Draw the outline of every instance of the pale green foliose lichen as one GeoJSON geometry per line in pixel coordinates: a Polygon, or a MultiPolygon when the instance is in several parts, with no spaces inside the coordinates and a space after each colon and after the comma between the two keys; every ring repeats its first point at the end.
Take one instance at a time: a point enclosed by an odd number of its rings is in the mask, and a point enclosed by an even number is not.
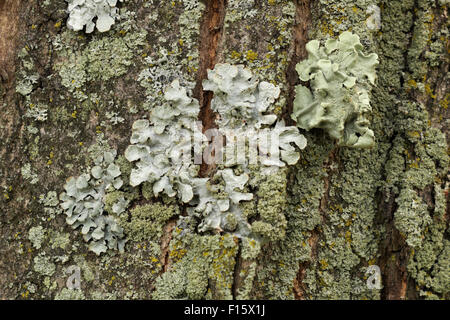
{"type": "Polygon", "coordinates": [[[371,111],[369,92],[370,86],[375,83],[376,75],[375,68],[378,63],[378,55],[373,53],[367,55],[363,52],[364,48],[360,42],[359,36],[348,32],[343,32],[338,39],[328,39],[323,47],[318,39],[310,41],[306,46],[308,58],[295,66],[301,81],[310,81],[311,90],[301,85],[296,86],[296,94],[292,117],[300,128],[307,130],[314,128],[322,128],[332,137],[338,140],[338,145],[359,148],[365,148],[373,146],[375,142],[374,133],[369,128],[369,121],[367,116],[371,111]]]}
{"type": "Polygon", "coordinates": [[[125,150],[125,156],[128,161],[136,163],[137,168],[132,169],[130,177],[130,185],[134,187],[144,182],[153,183],[153,191],[155,196],[164,193],[170,197],[178,196],[184,203],[188,202],[193,198],[192,178],[195,174],[196,168],[189,160],[182,157],[190,156],[191,146],[191,134],[195,129],[195,123],[200,109],[197,100],[188,97],[185,89],[180,86],[178,81],[174,81],[168,88],[165,93],[166,104],[156,107],[151,111],[150,120],[143,119],[135,121],[132,128],[131,145],[125,150]]]}
{"type": "MultiPolygon", "coordinates": [[[[218,170],[212,179],[198,177],[198,166],[192,163],[191,154],[193,148],[196,159],[202,152],[208,139],[200,130],[196,122],[200,109],[197,100],[188,97],[186,89],[180,86],[179,81],[175,80],[169,85],[164,94],[165,102],[153,108],[150,113],[150,119],[137,120],[133,125],[133,132],[130,140],[132,144],[126,149],[125,156],[128,161],[137,163],[130,173],[130,185],[135,186],[145,183],[152,186],[154,196],[164,195],[178,198],[182,203],[189,203],[188,214],[201,220],[197,229],[201,232],[211,231],[220,232],[226,230],[239,236],[248,235],[251,228],[239,205],[241,201],[251,201],[254,194],[243,191],[249,179],[248,172],[235,172],[230,168],[236,164],[227,157],[226,168],[218,170]]],[[[203,82],[204,89],[213,91],[215,96],[210,107],[221,116],[217,120],[220,134],[227,137],[225,151],[227,155],[234,152],[237,142],[233,137],[246,135],[250,132],[249,138],[256,138],[261,141],[258,146],[260,153],[268,155],[273,152],[274,138],[279,139],[275,154],[262,160],[262,167],[279,167],[294,164],[299,160],[299,153],[291,143],[302,149],[306,146],[306,140],[298,131],[297,127],[286,127],[283,121],[276,122],[277,118],[275,114],[265,114],[273,110],[272,105],[279,95],[281,89],[269,83],[257,81],[249,70],[240,65],[219,64],[208,72],[208,79],[203,82]],[[270,140],[261,139],[262,136],[271,136],[270,140]],[[281,160],[275,156],[279,151],[281,160]]],[[[216,150],[217,155],[222,150],[216,150]]]]}
{"type": "Polygon", "coordinates": [[[84,236],[85,242],[90,242],[89,249],[98,255],[108,249],[118,249],[123,252],[125,242],[123,230],[117,223],[114,217],[109,215],[104,214],[105,196],[108,191],[119,190],[123,183],[120,177],[121,173],[119,167],[114,163],[115,151],[111,152],[106,152],[94,160],[95,166],[91,169],[90,173],[86,173],[76,178],[74,177],[69,178],[64,186],[65,191],[60,196],[61,206],[67,216],[66,221],[74,229],[82,226],[81,232],[84,236]]]}
{"type": "Polygon", "coordinates": [[[277,118],[275,114],[263,115],[263,113],[273,111],[273,102],[279,97],[280,89],[276,86],[265,81],[259,82],[257,78],[253,76],[251,71],[242,65],[217,64],[213,70],[208,70],[208,78],[203,81],[203,89],[209,91],[214,91],[214,97],[211,102],[211,109],[219,114],[221,118],[215,121],[221,127],[228,127],[235,128],[250,124],[258,128],[265,124],[271,124],[275,122],[277,118]]]}
{"type": "MultiPolygon", "coordinates": [[[[214,92],[214,97],[211,102],[211,109],[221,116],[216,121],[220,132],[227,137],[227,145],[225,149],[225,154],[229,155],[228,149],[236,149],[237,136],[246,136],[251,141],[257,142],[260,153],[268,155],[272,152],[271,148],[275,145],[277,139],[278,144],[276,152],[280,151],[280,158],[272,157],[263,158],[261,162],[265,166],[276,166],[281,167],[294,164],[299,160],[299,153],[291,143],[295,144],[300,149],[304,149],[307,143],[305,137],[298,132],[296,127],[286,127],[284,121],[277,121],[277,116],[273,113],[275,100],[280,96],[280,88],[268,82],[263,81],[259,82],[250,70],[241,65],[217,64],[213,70],[208,70],[208,78],[203,81],[203,89],[214,92]],[[274,127],[267,127],[274,124],[274,127]]],[[[236,164],[231,161],[236,161],[235,156],[225,162],[229,165],[236,164]]]]}

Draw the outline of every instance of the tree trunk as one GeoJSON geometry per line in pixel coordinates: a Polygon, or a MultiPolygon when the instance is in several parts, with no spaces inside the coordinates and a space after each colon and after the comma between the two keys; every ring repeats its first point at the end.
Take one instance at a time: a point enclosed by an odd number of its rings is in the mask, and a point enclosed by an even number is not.
{"type": "MultiPolygon", "coordinates": [[[[56,0],[36,1],[0,0],[0,299],[434,299],[450,299],[450,236],[448,207],[448,68],[449,64],[448,1],[444,0],[173,0],[130,0],[118,3],[120,17],[107,33],[68,30],[67,2],[56,0]],[[309,56],[305,47],[309,40],[337,38],[345,30],[359,35],[365,51],[378,54],[377,79],[371,93],[370,127],[375,133],[376,145],[368,150],[340,147],[323,129],[301,130],[308,142],[298,163],[272,176],[260,177],[257,186],[247,187],[254,196],[244,207],[254,213],[251,222],[266,219],[272,227],[265,240],[234,236],[231,232],[184,232],[182,220],[188,216],[187,204],[165,197],[154,197],[148,184],[131,188],[128,179],[132,166],[123,155],[130,142],[133,122],[148,116],[150,110],[163,103],[163,90],[177,77],[198,101],[204,130],[216,127],[216,115],[210,106],[214,95],[201,86],[209,70],[219,63],[243,64],[261,81],[271,82],[282,89],[275,108],[278,117],[295,126],[291,117],[296,85],[302,84],[294,67],[309,56]],[[127,239],[124,251],[110,250],[98,255],[89,250],[82,234],[67,223],[59,197],[69,176],[78,177],[94,166],[93,158],[104,150],[115,150],[125,186],[119,191],[106,193],[105,211],[122,195],[127,202],[126,210],[115,216],[127,239]],[[74,279],[78,267],[80,272],[79,287],[74,279]]],[[[212,178],[218,167],[202,163],[199,176],[212,178]]]]}

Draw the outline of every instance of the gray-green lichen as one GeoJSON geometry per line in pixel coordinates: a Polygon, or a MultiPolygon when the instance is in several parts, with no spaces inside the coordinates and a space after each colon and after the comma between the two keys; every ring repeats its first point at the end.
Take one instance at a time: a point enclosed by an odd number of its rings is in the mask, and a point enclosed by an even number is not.
{"type": "MultiPolygon", "coordinates": [[[[152,184],[154,197],[162,193],[170,197],[176,197],[183,203],[188,203],[196,207],[188,210],[189,214],[202,220],[199,226],[199,232],[228,230],[244,236],[250,232],[248,223],[239,206],[240,201],[250,201],[254,194],[242,192],[249,178],[248,173],[236,174],[229,168],[217,171],[215,179],[223,183],[222,187],[211,183],[208,178],[198,178],[198,166],[193,164],[191,157],[192,149],[196,155],[203,152],[206,135],[201,132],[194,121],[198,118],[200,108],[196,99],[189,98],[185,89],[175,79],[165,91],[165,103],[156,107],[151,111],[149,120],[144,119],[136,121],[133,125],[133,133],[130,140],[132,144],[126,149],[125,156],[130,162],[136,162],[137,168],[131,170],[130,185],[137,186],[144,182],[152,184]]],[[[279,153],[280,159],[274,155],[262,161],[262,166],[277,167],[294,164],[299,160],[299,153],[291,143],[302,149],[306,147],[306,140],[295,127],[286,127],[282,121],[277,122],[274,127],[268,127],[276,122],[277,117],[269,112],[274,110],[272,105],[279,95],[280,89],[268,82],[259,82],[249,70],[240,65],[218,64],[208,72],[208,78],[203,83],[204,89],[215,93],[210,107],[220,115],[216,122],[222,135],[227,137],[227,146],[222,150],[217,150],[216,154],[223,152],[227,155],[226,166],[230,167],[237,164],[228,155],[234,155],[237,142],[229,138],[252,133],[252,139],[257,138],[259,152],[270,155],[275,147],[279,153]],[[279,143],[275,145],[275,140],[260,142],[263,135],[277,138],[279,143]]],[[[216,159],[219,165],[223,159],[216,159]]]]}
{"type": "Polygon", "coordinates": [[[171,243],[170,256],[177,259],[177,262],[166,272],[156,280],[156,289],[152,296],[153,299],[200,299],[204,297],[211,299],[232,299],[232,288],[234,267],[236,262],[235,259],[238,252],[238,248],[237,239],[229,234],[224,236],[217,235],[213,236],[200,236],[190,233],[184,234],[181,238],[182,230],[178,229],[174,231],[176,240],[171,243]]]}
{"type": "Polygon", "coordinates": [[[239,128],[245,125],[253,126],[258,129],[265,124],[271,124],[275,122],[277,117],[274,114],[262,115],[267,112],[273,112],[274,107],[273,103],[279,97],[280,89],[276,86],[270,83],[264,81],[260,82],[255,78],[250,70],[242,65],[218,64],[212,70],[208,70],[208,78],[203,81],[203,86],[204,90],[214,92],[214,97],[211,102],[211,109],[219,114],[221,118],[215,121],[220,127],[239,128]]]}
{"type": "Polygon", "coordinates": [[[45,232],[42,226],[38,226],[36,227],[32,227],[29,231],[28,239],[32,242],[33,247],[37,249],[40,249],[43,241],[45,237],[45,232]]]}
{"type": "Polygon", "coordinates": [[[61,77],[61,84],[72,92],[78,97],[85,100],[87,96],[83,93],[85,86],[88,82],[98,80],[107,81],[111,79],[125,74],[133,62],[133,58],[138,54],[145,43],[146,31],[141,30],[136,32],[124,32],[124,36],[114,37],[99,37],[90,41],[81,53],[77,52],[73,52],[72,48],[63,49],[60,55],[64,58],[64,62],[58,63],[55,66],[61,77]]]}
{"type": "Polygon", "coordinates": [[[311,90],[301,85],[296,86],[296,95],[292,117],[300,128],[308,130],[315,128],[321,128],[328,132],[330,136],[338,140],[338,144],[342,146],[359,147],[364,148],[373,146],[375,141],[373,131],[369,129],[369,121],[367,117],[371,110],[369,94],[370,90],[369,86],[374,84],[376,76],[375,67],[378,63],[378,56],[374,53],[367,55],[363,53],[363,47],[358,36],[349,32],[343,32],[337,40],[331,39],[327,40],[324,46],[320,46],[320,40],[311,40],[306,46],[309,58],[297,64],[296,69],[302,81],[310,81],[311,90]]]}
{"type": "Polygon", "coordinates": [[[55,273],[56,268],[55,264],[52,262],[50,257],[46,256],[39,255],[34,258],[33,263],[33,269],[38,273],[44,276],[51,276],[55,273]]]}
{"type": "Polygon", "coordinates": [[[153,184],[153,191],[155,196],[162,192],[171,197],[177,195],[185,203],[190,201],[194,195],[190,181],[196,167],[190,162],[191,140],[191,132],[194,132],[198,115],[200,109],[197,100],[188,97],[185,89],[180,86],[178,81],[174,81],[165,92],[166,104],[157,107],[152,110],[149,120],[144,119],[134,122],[132,129],[131,144],[125,152],[125,156],[129,162],[136,162],[137,168],[133,168],[130,177],[130,186],[136,186],[146,181],[153,184]]]}
{"type": "Polygon", "coordinates": [[[168,206],[157,203],[152,204],[139,205],[130,210],[129,219],[127,216],[123,215],[120,220],[120,225],[123,227],[128,239],[135,241],[149,240],[158,241],[162,235],[163,227],[168,220],[179,213],[178,208],[172,205],[168,206]]]}
{"type": "MultiPolygon", "coordinates": [[[[295,127],[286,127],[283,121],[277,122],[277,116],[273,113],[275,100],[280,96],[280,88],[265,81],[259,82],[250,70],[241,65],[217,64],[213,70],[208,70],[208,78],[203,81],[203,89],[214,93],[210,108],[220,116],[216,121],[220,132],[227,137],[227,145],[224,152],[226,155],[230,154],[226,149],[231,148],[236,148],[237,141],[234,140],[239,136],[247,135],[250,140],[258,141],[258,148],[260,153],[268,154],[272,153],[271,144],[275,145],[275,141],[264,141],[264,138],[272,135],[278,137],[278,144],[275,148],[280,149],[280,159],[266,159],[261,161],[263,166],[278,166],[283,167],[286,163],[290,165],[295,164],[299,159],[300,155],[296,149],[291,143],[303,150],[306,146],[306,140],[295,127]],[[275,127],[266,127],[275,123],[275,127]]],[[[226,166],[235,164],[233,160],[226,158],[226,166]]]]}
{"type": "Polygon", "coordinates": [[[105,195],[108,191],[119,190],[123,183],[120,177],[121,173],[119,167],[114,164],[115,152],[106,152],[94,159],[95,165],[89,173],[83,174],[77,178],[73,177],[69,178],[64,186],[65,191],[60,195],[61,205],[67,216],[66,221],[74,229],[82,226],[81,232],[84,236],[85,241],[90,242],[89,249],[93,251],[98,255],[108,249],[119,249],[119,251],[123,251],[125,243],[123,230],[117,223],[114,216],[104,215],[105,195]]]}

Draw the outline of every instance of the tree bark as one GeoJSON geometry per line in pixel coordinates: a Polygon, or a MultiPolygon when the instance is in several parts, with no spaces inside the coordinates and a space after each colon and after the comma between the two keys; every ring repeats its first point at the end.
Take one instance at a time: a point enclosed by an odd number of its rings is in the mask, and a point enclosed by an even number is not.
{"type": "MultiPolygon", "coordinates": [[[[162,1],[130,0],[119,3],[120,17],[109,32],[88,34],[67,29],[67,3],[59,0],[0,0],[0,299],[156,299],[160,298],[233,299],[450,299],[450,236],[448,206],[448,69],[449,63],[448,0],[254,0],[162,1]],[[375,52],[379,58],[376,85],[372,88],[370,127],[375,132],[376,144],[371,150],[340,147],[321,129],[301,130],[308,142],[298,164],[289,167],[276,178],[263,179],[254,191],[255,220],[268,208],[287,222],[277,238],[255,244],[226,234],[195,234],[183,240],[179,237],[179,218],[187,215],[187,206],[149,195],[145,185],[124,191],[131,199],[127,210],[120,219],[136,237],[129,237],[123,253],[111,249],[99,256],[90,251],[80,232],[67,225],[58,198],[68,177],[81,175],[93,166],[92,156],[97,150],[116,149],[122,173],[126,173],[127,162],[122,155],[129,144],[133,122],[148,115],[149,110],[161,102],[163,89],[175,78],[180,78],[200,104],[200,119],[205,130],[215,126],[215,115],[211,108],[212,92],[203,90],[202,82],[217,63],[244,64],[258,79],[276,84],[281,90],[280,98],[275,102],[278,117],[291,125],[295,85],[302,84],[294,67],[308,56],[305,46],[309,40],[337,38],[341,33],[349,30],[359,35],[365,52],[375,52]],[[133,228],[139,207],[157,204],[175,208],[175,213],[167,218],[154,217],[141,221],[139,232],[133,228]],[[67,289],[69,266],[78,266],[81,272],[80,289],[67,289]],[[370,286],[374,277],[372,265],[380,268],[381,287],[370,286]],[[150,68],[157,77],[143,84],[141,72],[150,68]],[[149,238],[143,230],[156,228],[149,238]]],[[[199,176],[212,178],[217,167],[203,164],[199,176]]]]}

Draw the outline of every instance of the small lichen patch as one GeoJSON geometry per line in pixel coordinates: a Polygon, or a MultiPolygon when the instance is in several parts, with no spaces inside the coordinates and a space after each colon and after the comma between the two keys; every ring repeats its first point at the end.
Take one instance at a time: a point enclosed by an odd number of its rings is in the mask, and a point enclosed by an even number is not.
{"type": "Polygon", "coordinates": [[[211,299],[232,299],[232,292],[233,274],[238,247],[234,237],[230,235],[220,236],[202,236],[189,234],[182,241],[187,249],[187,253],[182,258],[160,277],[156,281],[156,289],[152,296],[153,299],[200,299],[205,296],[211,299]],[[208,286],[214,287],[214,292],[215,296],[211,296],[208,286]]]}
{"type": "Polygon", "coordinates": [[[56,269],[56,265],[52,262],[50,257],[38,255],[34,258],[33,262],[34,262],[33,266],[33,270],[38,273],[44,276],[52,276],[54,273],[56,269]]]}
{"type": "Polygon", "coordinates": [[[83,291],[79,289],[74,289],[64,288],[59,292],[57,293],[54,299],[57,300],[84,300],[85,298],[83,291]]]}
{"type": "Polygon", "coordinates": [[[152,204],[139,205],[130,210],[130,221],[128,221],[128,217],[124,215],[121,218],[119,223],[124,229],[125,233],[129,239],[136,241],[149,240],[153,240],[158,241],[162,234],[163,228],[166,222],[175,215],[178,214],[178,208],[174,206],[168,206],[157,203],[152,204]]]}
{"type": "Polygon", "coordinates": [[[33,247],[37,249],[40,249],[43,241],[45,237],[45,232],[42,226],[38,226],[36,227],[32,227],[29,231],[28,239],[32,242],[33,247]]]}

